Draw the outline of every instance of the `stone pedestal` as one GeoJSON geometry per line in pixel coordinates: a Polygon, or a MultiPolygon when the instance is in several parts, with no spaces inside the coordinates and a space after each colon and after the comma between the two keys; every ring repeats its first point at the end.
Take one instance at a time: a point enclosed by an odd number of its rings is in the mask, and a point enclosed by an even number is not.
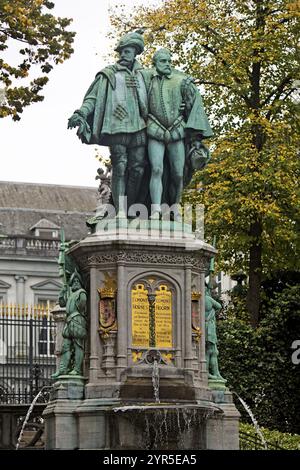
{"type": "Polygon", "coordinates": [[[208,384],[210,389],[214,391],[225,391],[226,389],[226,380],[221,378],[213,378],[209,377],[208,380],[208,384]]]}
{"type": "Polygon", "coordinates": [[[240,415],[233,402],[232,395],[229,390],[212,390],[212,399],[221,412],[208,418],[206,422],[206,449],[215,450],[239,450],[239,419],[240,415]]]}
{"type": "Polygon", "coordinates": [[[69,252],[75,259],[82,273],[89,281],[89,338],[87,346],[88,359],[84,373],[86,380],[83,399],[70,397],[70,382],[60,384],[56,395],[46,409],[47,448],[78,448],[82,449],[177,448],[238,448],[238,412],[225,394],[217,400],[208,384],[205,357],[205,322],[204,281],[210,258],[215,252],[214,248],[200,240],[182,224],[156,221],[139,223],[135,220],[130,223],[126,220],[112,221],[71,248],[69,252]],[[63,429],[70,429],[70,438],[57,438],[63,429]],[[163,438],[164,434],[159,423],[163,423],[168,439],[163,438]],[[142,436],[142,441],[138,442],[137,436],[142,436]],[[192,309],[192,298],[196,300],[192,309]],[[156,429],[161,429],[157,435],[156,429]]]}
{"type": "Polygon", "coordinates": [[[78,439],[77,420],[75,412],[82,402],[84,395],[84,381],[83,377],[70,378],[69,376],[62,376],[54,385],[53,389],[50,396],[50,401],[43,413],[45,421],[45,443],[46,449],[53,449],[70,450],[78,448],[78,439]]]}

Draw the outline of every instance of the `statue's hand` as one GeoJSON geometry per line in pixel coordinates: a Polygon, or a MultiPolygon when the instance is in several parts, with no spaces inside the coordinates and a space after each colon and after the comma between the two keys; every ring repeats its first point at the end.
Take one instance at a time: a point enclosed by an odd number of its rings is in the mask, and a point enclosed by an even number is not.
{"type": "Polygon", "coordinates": [[[82,126],[84,125],[84,121],[83,117],[79,115],[79,114],[75,112],[69,119],[68,122],[68,128],[73,128],[77,127],[82,126]]]}
{"type": "Polygon", "coordinates": [[[80,114],[80,111],[75,111],[73,115],[69,118],[68,123],[68,128],[73,128],[77,127],[78,128],[77,132],[77,136],[85,143],[88,143],[91,137],[91,129],[89,125],[84,116],[80,114]]]}

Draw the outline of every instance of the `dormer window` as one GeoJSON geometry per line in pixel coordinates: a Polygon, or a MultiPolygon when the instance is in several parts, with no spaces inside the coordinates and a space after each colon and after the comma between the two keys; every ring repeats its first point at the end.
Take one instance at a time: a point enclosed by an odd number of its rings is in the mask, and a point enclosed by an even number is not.
{"type": "Polygon", "coordinates": [[[30,228],[30,231],[33,232],[34,236],[38,238],[51,239],[58,239],[59,237],[59,231],[60,227],[55,224],[47,219],[40,219],[37,223],[30,228]]]}

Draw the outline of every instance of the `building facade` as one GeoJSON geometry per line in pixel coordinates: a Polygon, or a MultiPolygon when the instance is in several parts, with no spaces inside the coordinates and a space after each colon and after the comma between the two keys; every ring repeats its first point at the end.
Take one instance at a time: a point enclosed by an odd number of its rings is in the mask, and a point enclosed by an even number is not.
{"type": "Polygon", "coordinates": [[[59,277],[57,260],[59,253],[60,229],[64,229],[66,240],[79,240],[87,235],[88,229],[85,223],[86,219],[92,215],[97,203],[97,188],[33,184],[29,183],[0,182],[0,403],[29,403],[33,395],[49,378],[55,367],[55,326],[50,316],[50,310],[57,300],[62,285],[59,277]]]}
{"type": "Polygon", "coordinates": [[[60,229],[64,228],[66,240],[79,240],[88,234],[88,229],[85,224],[86,219],[91,216],[96,207],[97,201],[97,188],[50,185],[28,183],[0,182],[0,303],[6,304],[31,305],[45,305],[56,301],[61,284],[58,275],[57,261],[60,235],[60,229]]]}

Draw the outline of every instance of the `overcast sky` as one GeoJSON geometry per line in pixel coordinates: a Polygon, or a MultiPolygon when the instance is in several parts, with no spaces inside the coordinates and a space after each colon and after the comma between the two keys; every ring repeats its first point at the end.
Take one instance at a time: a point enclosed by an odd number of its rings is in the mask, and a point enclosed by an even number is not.
{"type": "MultiPolygon", "coordinates": [[[[49,75],[49,81],[44,90],[45,101],[26,107],[19,122],[15,122],[9,117],[0,119],[0,150],[1,160],[0,181],[16,181],[87,186],[97,186],[95,179],[96,171],[99,165],[95,157],[95,146],[82,144],[76,135],[76,130],[67,130],[67,121],[75,109],[80,107],[84,94],[98,71],[110,62],[108,54],[110,44],[106,36],[110,27],[108,11],[109,7],[122,3],[129,8],[145,3],[151,3],[144,0],[56,0],[55,15],[74,18],[70,29],[77,32],[74,45],[74,53],[69,60],[55,67],[49,75]]],[[[108,155],[107,149],[103,147],[97,147],[102,155],[108,155]]]]}

